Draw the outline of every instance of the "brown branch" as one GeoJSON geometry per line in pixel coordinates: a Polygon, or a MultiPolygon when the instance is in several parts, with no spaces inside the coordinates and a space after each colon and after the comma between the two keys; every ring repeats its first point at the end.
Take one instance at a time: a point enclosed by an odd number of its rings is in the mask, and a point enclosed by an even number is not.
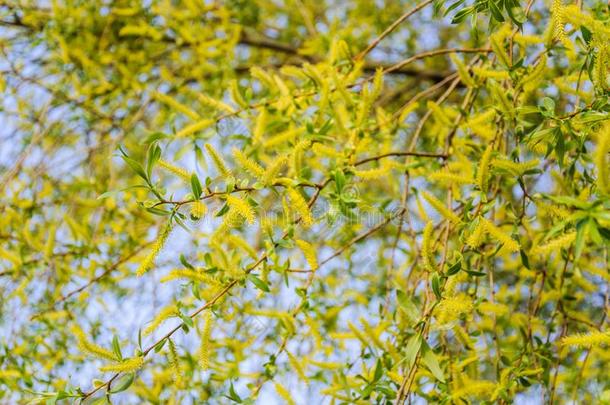
{"type": "Polygon", "coordinates": [[[432,0],[427,0],[417,5],[411,10],[405,13],[396,20],[381,34],[365,49],[357,55],[354,59],[357,60],[361,60],[371,51],[387,36],[398,27],[401,23],[414,14],[428,5],[434,1],[432,0]]]}
{"type": "Polygon", "coordinates": [[[401,156],[412,156],[430,158],[438,158],[445,159],[449,156],[444,153],[439,153],[417,152],[390,152],[384,154],[363,159],[355,163],[354,166],[358,166],[372,161],[376,161],[382,159],[386,157],[401,156]]]}
{"type": "Polygon", "coordinates": [[[52,310],[60,304],[66,301],[75,295],[83,291],[107,276],[118,268],[119,266],[135,256],[146,247],[153,242],[149,242],[140,246],[136,249],[126,256],[120,259],[110,266],[107,269],[97,276],[92,278],[86,283],[64,295],[54,302],[46,309],[32,316],[29,320],[34,320],[45,314],[47,312],[52,310]]]}

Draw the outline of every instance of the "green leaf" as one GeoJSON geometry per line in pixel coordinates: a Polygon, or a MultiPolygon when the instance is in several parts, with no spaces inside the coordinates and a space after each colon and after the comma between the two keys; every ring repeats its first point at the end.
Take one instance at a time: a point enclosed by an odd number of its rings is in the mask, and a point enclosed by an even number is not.
{"type": "Polygon", "coordinates": [[[146,188],[146,189],[150,188],[148,186],[140,185],[135,185],[129,187],[123,188],[119,190],[113,190],[105,192],[99,195],[97,198],[99,200],[111,197],[113,197],[119,193],[125,191],[133,189],[142,188],[146,188]]]}
{"type": "Polygon", "coordinates": [[[99,200],[107,198],[112,197],[113,197],[118,194],[121,190],[115,190],[111,191],[108,191],[101,194],[96,198],[99,200]]]}
{"type": "Polygon", "coordinates": [[[146,167],[147,177],[151,178],[153,168],[155,164],[159,159],[161,155],[161,148],[155,143],[151,143],[147,152],[147,163],[146,167]]]}
{"type": "Polygon", "coordinates": [[[527,17],[525,14],[524,10],[520,7],[516,7],[506,4],[505,7],[510,18],[516,25],[520,26],[527,21],[527,17]]]}
{"type": "Polygon", "coordinates": [[[449,268],[447,271],[447,275],[450,276],[457,274],[461,269],[461,260],[459,260],[451,266],[449,268]]]}
{"type": "Polygon", "coordinates": [[[593,37],[592,33],[588,28],[583,25],[582,24],[580,28],[584,41],[588,44],[590,43],[593,37]]]}
{"type": "Polygon", "coordinates": [[[119,360],[122,361],[123,357],[122,355],[120,346],[118,338],[115,334],[112,341],[112,343],[113,351],[119,360]]]}
{"type": "Polygon", "coordinates": [[[550,114],[554,114],[555,110],[555,104],[554,100],[549,97],[544,97],[542,100],[541,111],[550,114]]]}
{"type": "Polygon", "coordinates": [[[434,376],[437,379],[441,382],[445,383],[445,377],[443,372],[439,364],[438,360],[436,356],[432,350],[425,341],[422,344],[422,361],[434,376]]]}
{"type": "Polygon", "coordinates": [[[148,135],[144,142],[147,143],[152,143],[162,139],[168,138],[171,136],[170,135],[160,132],[155,132],[149,135],[148,135]]]}
{"type": "Polygon", "coordinates": [[[194,270],[194,268],[191,263],[190,264],[184,255],[185,254],[180,254],[179,259],[182,265],[183,265],[188,268],[192,270],[194,270]]]}
{"type": "Polygon", "coordinates": [[[530,266],[528,257],[526,253],[523,249],[520,249],[520,255],[522,263],[525,268],[530,269],[530,266]]]}
{"type": "Polygon", "coordinates": [[[377,359],[376,366],[375,370],[374,375],[373,381],[377,381],[382,378],[383,372],[383,365],[381,361],[381,359],[377,359]]]}
{"type": "MultiPolygon", "coordinates": [[[[448,7],[444,14],[445,17],[447,15],[456,8],[458,7],[466,1],[464,0],[459,0],[457,1],[448,7]]],[[[442,2],[441,3],[442,5],[442,2]]]]}
{"type": "Polygon", "coordinates": [[[154,350],[156,353],[160,352],[163,348],[165,344],[167,339],[163,339],[155,345],[154,350]]]}
{"type": "Polygon", "coordinates": [[[122,158],[128,165],[133,171],[145,180],[148,181],[148,177],[144,169],[140,163],[126,156],[121,156],[122,158]]]}
{"type": "Polygon", "coordinates": [[[202,188],[200,181],[195,173],[193,173],[191,177],[191,186],[193,193],[195,199],[200,199],[203,191],[202,188]]]}
{"type": "Polygon", "coordinates": [[[401,290],[397,290],[397,300],[399,304],[399,308],[403,311],[410,321],[414,322],[418,319],[420,312],[417,306],[408,295],[401,290]]]}
{"type": "Polygon", "coordinates": [[[400,361],[405,361],[409,368],[413,367],[422,344],[423,339],[420,334],[416,334],[411,337],[407,343],[405,351],[405,357],[400,361]]]}
{"type": "Polygon", "coordinates": [[[225,397],[233,401],[238,403],[242,403],[243,402],[241,398],[236,392],[234,388],[233,383],[231,382],[229,390],[229,395],[225,395],[225,397]]]}
{"type": "Polygon", "coordinates": [[[117,380],[115,384],[113,384],[112,388],[110,391],[112,394],[122,392],[126,390],[131,386],[134,381],[135,377],[135,373],[130,373],[122,376],[117,380]]]}
{"type": "Polygon", "coordinates": [[[270,292],[269,286],[264,281],[253,274],[248,274],[248,279],[259,289],[265,292],[270,292]]]}
{"type": "Polygon", "coordinates": [[[171,214],[171,211],[168,211],[153,207],[148,207],[150,208],[146,208],[147,211],[155,215],[162,216],[166,216],[171,214]]]}
{"type": "Polygon", "coordinates": [[[474,12],[474,8],[472,7],[466,7],[456,13],[453,18],[451,22],[451,24],[457,24],[461,22],[467,18],[468,16],[474,12]]]}
{"type": "Polygon", "coordinates": [[[575,242],[574,255],[574,260],[577,261],[580,257],[582,253],[584,246],[585,246],[586,238],[589,232],[589,228],[592,222],[589,218],[589,220],[583,220],[578,223],[576,227],[577,233],[575,242]]]}
{"type": "Polygon", "coordinates": [[[488,2],[489,8],[494,19],[499,22],[504,22],[505,20],[500,9],[499,9],[497,4],[493,0],[489,0],[488,2]]]}
{"type": "Polygon", "coordinates": [[[610,229],[599,226],[598,226],[597,230],[602,237],[608,240],[610,240],[610,229]]]}
{"type": "Polygon", "coordinates": [[[215,217],[219,217],[224,215],[225,214],[229,211],[229,207],[228,204],[225,203],[221,208],[215,215],[215,217]]]}
{"type": "Polygon", "coordinates": [[[345,175],[342,170],[336,169],[333,173],[333,175],[335,183],[337,193],[341,193],[346,183],[345,175]]]}
{"type": "Polygon", "coordinates": [[[180,312],[179,317],[180,315],[180,317],[186,326],[193,327],[194,325],[192,318],[180,312]]]}
{"type": "Polygon", "coordinates": [[[442,297],[440,285],[440,279],[437,273],[433,273],[431,281],[432,289],[437,299],[440,300],[442,297]]]}

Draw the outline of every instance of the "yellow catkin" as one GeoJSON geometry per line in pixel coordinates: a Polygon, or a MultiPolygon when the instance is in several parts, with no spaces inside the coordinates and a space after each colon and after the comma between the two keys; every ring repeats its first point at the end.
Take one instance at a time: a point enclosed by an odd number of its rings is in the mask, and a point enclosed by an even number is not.
{"type": "Polygon", "coordinates": [[[464,294],[460,294],[455,296],[444,298],[435,309],[435,317],[440,324],[446,324],[459,319],[462,314],[470,313],[472,311],[473,307],[472,299],[464,294]]]}
{"type": "Polygon", "coordinates": [[[610,344],[610,331],[595,331],[590,333],[582,334],[577,334],[566,336],[561,339],[560,344],[564,346],[583,347],[587,347],[598,346],[603,344],[606,345],[610,344]]]}
{"type": "Polygon", "coordinates": [[[486,231],[484,222],[479,220],[479,221],[475,227],[472,232],[468,237],[466,241],[467,245],[474,249],[478,248],[483,242],[485,235],[486,231]]]}
{"type": "Polygon", "coordinates": [[[475,181],[472,178],[449,172],[449,171],[444,170],[442,171],[438,171],[433,173],[428,176],[428,180],[433,182],[437,182],[443,184],[451,185],[458,184],[471,184],[475,181]]]}
{"type": "Polygon", "coordinates": [[[292,368],[300,379],[304,382],[307,383],[309,380],[302,365],[299,361],[293,354],[286,350],[286,355],[287,353],[289,363],[292,368]]]}
{"type": "Polygon", "coordinates": [[[355,127],[360,128],[369,114],[371,105],[370,89],[368,85],[363,85],[361,91],[360,96],[360,100],[358,104],[355,123],[355,127]]]}
{"type": "Polygon", "coordinates": [[[451,127],[453,125],[448,115],[444,109],[433,101],[428,101],[427,104],[428,109],[431,111],[434,117],[438,122],[447,127],[451,127]]]}
{"type": "Polygon", "coordinates": [[[536,201],[536,205],[539,215],[561,219],[566,219],[572,213],[568,210],[559,206],[545,203],[541,201],[536,201]]]}
{"type": "Polygon", "coordinates": [[[372,89],[371,94],[371,100],[374,101],[380,94],[383,89],[384,75],[384,69],[380,67],[378,67],[375,72],[372,89]]]}
{"type": "Polygon", "coordinates": [[[422,195],[427,202],[444,218],[455,224],[461,223],[461,219],[455,214],[443,203],[430,193],[423,191],[422,195]]]}
{"type": "Polygon", "coordinates": [[[291,98],[291,92],[289,87],[285,80],[284,80],[278,75],[273,74],[273,79],[277,88],[282,96],[278,102],[278,106],[281,110],[285,108],[290,104],[291,98]]]}
{"type": "Polygon", "coordinates": [[[314,224],[314,220],[308,205],[306,201],[300,193],[296,189],[290,188],[288,191],[288,195],[291,202],[293,208],[295,212],[299,214],[302,226],[307,228],[314,224]]]}
{"type": "Polygon", "coordinates": [[[144,329],[143,334],[148,335],[158,328],[163,322],[169,318],[177,315],[177,311],[175,305],[171,305],[161,310],[159,313],[158,313],[150,324],[144,329]]]}
{"type": "Polygon", "coordinates": [[[608,161],[608,155],[610,152],[610,123],[606,123],[602,128],[598,135],[598,140],[595,151],[594,160],[597,170],[597,185],[601,193],[610,194],[610,164],[608,161]]]}
{"type": "Polygon", "coordinates": [[[287,405],[295,405],[295,403],[291,396],[290,392],[282,385],[281,384],[276,382],[274,385],[276,391],[279,396],[284,400],[287,405]]]}
{"type": "Polygon", "coordinates": [[[607,270],[597,267],[593,264],[585,264],[586,268],[581,269],[586,272],[597,276],[605,280],[605,281],[610,282],[610,274],[607,270]]]}
{"type": "Polygon", "coordinates": [[[9,370],[0,370],[0,379],[13,379],[20,378],[23,374],[17,370],[11,369],[7,369],[9,370]]]}
{"type": "Polygon", "coordinates": [[[419,108],[419,103],[417,102],[412,102],[401,108],[399,116],[397,120],[395,120],[399,123],[403,123],[406,120],[408,116],[418,108],[419,108]]]}
{"type": "Polygon", "coordinates": [[[239,236],[233,234],[227,236],[227,241],[233,246],[239,248],[243,250],[253,259],[257,259],[257,253],[255,249],[245,240],[239,236]]]}
{"type": "Polygon", "coordinates": [[[514,38],[514,41],[524,47],[530,45],[536,45],[544,42],[544,40],[541,36],[533,35],[524,35],[520,33],[517,33],[514,38]]]}
{"type": "Polygon", "coordinates": [[[576,238],[576,232],[571,232],[556,238],[532,249],[532,254],[539,254],[544,255],[559,251],[561,249],[567,247],[573,243],[576,238]]]}
{"type": "Polygon", "coordinates": [[[180,361],[175,343],[168,337],[168,357],[169,363],[172,369],[174,381],[178,383],[182,379],[182,375],[180,365],[180,361]]]}
{"type": "Polygon", "coordinates": [[[223,216],[223,221],[216,233],[216,236],[223,236],[225,232],[232,228],[235,228],[240,226],[244,223],[245,219],[241,214],[234,209],[230,209],[227,214],[223,216]]]}
{"type": "Polygon", "coordinates": [[[154,94],[154,98],[173,109],[180,112],[195,121],[200,119],[200,115],[194,111],[183,104],[168,96],[164,94],[158,92],[154,94]]]}
{"type": "Polygon", "coordinates": [[[270,147],[274,147],[293,140],[300,134],[303,132],[303,128],[292,128],[273,136],[269,138],[263,143],[264,147],[268,148],[270,147]]]}
{"type": "Polygon", "coordinates": [[[210,348],[210,340],[212,328],[212,313],[210,310],[206,310],[204,317],[205,323],[203,330],[201,334],[201,341],[199,355],[199,363],[201,367],[204,371],[208,370],[209,366],[210,348]]]}
{"type": "Polygon", "coordinates": [[[266,129],[268,121],[268,115],[267,110],[263,109],[259,114],[256,119],[254,128],[252,134],[254,141],[259,142],[264,138],[264,133],[266,129]]]}
{"type": "Polygon", "coordinates": [[[530,92],[536,89],[540,81],[543,77],[547,64],[547,59],[544,54],[533,68],[526,76],[522,78],[521,82],[526,92],[530,92]]]}
{"type": "Polygon", "coordinates": [[[365,334],[371,342],[381,350],[385,350],[385,346],[381,340],[379,335],[383,332],[382,326],[375,328],[370,325],[364,317],[360,317],[360,322],[362,325],[365,334]]]}
{"type": "Polygon", "coordinates": [[[160,282],[166,282],[179,279],[188,279],[193,281],[197,281],[208,285],[215,286],[219,286],[221,285],[220,281],[212,276],[201,271],[194,270],[190,269],[176,269],[171,271],[165,276],[161,278],[160,282]]]}
{"type": "Polygon", "coordinates": [[[480,160],[477,172],[476,180],[479,187],[482,192],[485,193],[487,192],[487,186],[489,178],[489,167],[493,150],[493,146],[489,145],[484,152],[480,160]]]}
{"type": "Polygon", "coordinates": [[[364,346],[368,346],[370,345],[368,340],[366,336],[360,331],[358,327],[355,326],[352,322],[348,322],[348,327],[352,333],[353,337],[359,340],[364,346]]]}
{"type": "Polygon", "coordinates": [[[418,213],[422,221],[426,221],[426,223],[429,219],[429,218],[423,205],[421,199],[419,195],[417,196],[416,197],[416,204],[418,211],[418,213]]]}
{"type": "Polygon", "coordinates": [[[485,227],[486,232],[489,233],[492,237],[498,241],[503,245],[501,250],[507,252],[515,252],[519,251],[519,245],[510,235],[506,233],[501,229],[489,221],[483,218],[480,218],[485,227]]]}
{"type": "Polygon", "coordinates": [[[162,249],[171,231],[171,226],[168,224],[157,238],[152,247],[150,251],[147,255],[141,262],[136,272],[137,276],[141,276],[147,272],[153,265],[156,258],[162,249]]]}
{"type": "Polygon", "coordinates": [[[16,267],[17,267],[21,266],[22,262],[21,258],[17,255],[1,247],[0,248],[0,259],[4,259],[10,261],[16,267]]]}
{"type": "Polygon", "coordinates": [[[432,272],[436,271],[436,267],[437,268],[434,256],[434,246],[433,231],[434,229],[433,224],[430,220],[426,225],[423,232],[422,243],[422,247],[421,254],[424,267],[427,271],[432,272]]]}
{"type": "Polygon", "coordinates": [[[163,36],[163,34],[151,26],[145,24],[140,25],[126,25],[122,27],[119,31],[119,36],[136,36],[149,37],[155,41],[159,41],[163,36]]]}
{"type": "Polygon", "coordinates": [[[451,54],[450,57],[452,61],[456,66],[458,74],[462,83],[468,87],[476,87],[476,83],[471,76],[466,65],[455,54],[451,54]]]}
{"type": "Polygon", "coordinates": [[[53,225],[52,225],[49,230],[47,240],[45,243],[44,250],[43,249],[44,256],[47,260],[52,256],[55,245],[56,238],[57,226],[53,225]]]}
{"type": "Polygon", "coordinates": [[[263,175],[261,180],[263,184],[268,185],[272,184],[277,179],[281,172],[283,167],[287,164],[287,156],[279,156],[267,167],[263,175]]]}
{"type": "Polygon", "coordinates": [[[232,176],[232,172],[231,171],[226,164],[224,160],[211,144],[205,144],[205,148],[217,169],[220,175],[225,178],[228,178],[232,176]]]}
{"type": "Polygon", "coordinates": [[[318,263],[315,250],[311,244],[303,240],[296,240],[295,242],[302,252],[307,262],[312,270],[316,270],[318,267],[318,263]]]}
{"type": "Polygon", "coordinates": [[[226,199],[228,206],[240,215],[251,224],[255,221],[255,213],[253,209],[247,201],[231,195],[228,195],[226,199]]]}
{"type": "Polygon", "coordinates": [[[343,154],[335,149],[326,145],[324,145],[320,143],[315,143],[312,147],[313,153],[319,156],[325,156],[329,157],[338,158],[343,156],[343,154]]]}
{"type": "Polygon", "coordinates": [[[249,158],[242,152],[238,148],[233,148],[232,152],[236,162],[250,174],[256,178],[260,180],[264,177],[265,171],[258,163],[253,160],[249,158]]]}
{"type": "Polygon", "coordinates": [[[247,108],[248,107],[248,103],[247,102],[243,97],[239,88],[239,85],[236,79],[235,79],[230,82],[230,92],[232,100],[241,107],[243,108],[247,108]]]}
{"type": "Polygon", "coordinates": [[[565,8],[562,3],[562,0],[553,0],[551,7],[551,27],[550,27],[552,39],[562,41],[565,37],[565,8]]]}
{"type": "Polygon", "coordinates": [[[231,106],[221,101],[215,99],[209,96],[204,94],[198,93],[197,96],[200,102],[204,105],[219,111],[223,111],[230,114],[234,113],[235,109],[231,106]]]}
{"type": "Polygon", "coordinates": [[[481,78],[487,79],[487,78],[499,80],[509,79],[509,73],[505,71],[492,70],[488,69],[479,67],[473,67],[472,70],[475,75],[481,78]]]}
{"type": "Polygon", "coordinates": [[[354,174],[362,179],[367,180],[379,179],[380,178],[388,175],[390,171],[390,166],[381,166],[381,167],[365,170],[354,170],[354,174]]]}
{"type": "Polygon", "coordinates": [[[126,373],[133,372],[139,369],[143,366],[144,362],[144,358],[139,356],[127,359],[119,363],[115,364],[106,365],[99,368],[100,371],[105,372],[119,372],[126,373]]]}
{"type": "Polygon", "coordinates": [[[489,396],[496,388],[497,384],[491,381],[477,380],[469,380],[461,384],[459,388],[453,391],[451,397],[454,400],[458,400],[467,397],[471,396],[479,398],[484,398],[489,396]]]}
{"type": "Polygon", "coordinates": [[[510,25],[506,24],[502,26],[503,27],[490,36],[490,46],[494,53],[504,66],[511,66],[511,62],[508,54],[504,46],[504,41],[510,32],[510,25]]]}
{"type": "Polygon", "coordinates": [[[515,162],[511,160],[505,159],[501,159],[497,158],[493,159],[491,164],[493,168],[497,169],[501,169],[509,172],[515,175],[522,175],[527,171],[538,167],[540,162],[537,160],[533,160],[526,162],[515,162]]]}
{"type": "Polygon", "coordinates": [[[483,302],[478,305],[478,310],[483,313],[489,314],[493,314],[499,316],[507,315],[510,310],[508,306],[503,304],[487,302],[483,302]]]}
{"type": "Polygon", "coordinates": [[[294,145],[292,155],[292,159],[294,171],[297,176],[302,172],[302,162],[303,156],[305,151],[311,148],[312,142],[308,139],[303,139],[294,145]]]}
{"type": "Polygon", "coordinates": [[[204,202],[199,200],[192,203],[190,214],[191,218],[195,220],[201,219],[205,215],[207,211],[207,206],[203,203],[204,202]]]}
{"type": "Polygon", "coordinates": [[[74,327],[72,331],[76,337],[78,346],[81,351],[95,357],[108,360],[116,361],[118,356],[109,350],[103,348],[89,341],[83,330],[78,327],[74,327]]]}
{"type": "Polygon", "coordinates": [[[609,90],[610,88],[608,84],[608,71],[610,60],[610,49],[607,43],[602,40],[596,40],[596,46],[598,50],[595,56],[593,69],[592,73],[593,79],[594,84],[601,89],[605,91],[609,90]]]}
{"type": "Polygon", "coordinates": [[[250,70],[251,75],[255,78],[259,80],[260,82],[266,86],[271,88],[274,87],[275,83],[271,75],[270,75],[262,69],[258,67],[254,66],[250,70]]]}
{"type": "Polygon", "coordinates": [[[185,137],[189,135],[193,134],[209,127],[216,122],[212,119],[204,119],[192,124],[185,127],[181,130],[176,133],[176,137],[180,138],[181,137],[185,137]]]}
{"type": "Polygon", "coordinates": [[[157,163],[158,165],[167,171],[176,175],[182,178],[187,181],[190,181],[191,177],[191,173],[184,169],[174,165],[162,159],[160,159],[157,163]]]}

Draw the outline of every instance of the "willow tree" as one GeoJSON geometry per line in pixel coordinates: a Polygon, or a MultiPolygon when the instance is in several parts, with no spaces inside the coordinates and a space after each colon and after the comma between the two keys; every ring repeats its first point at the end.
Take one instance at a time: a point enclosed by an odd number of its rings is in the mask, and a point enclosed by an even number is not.
{"type": "Polygon", "coordinates": [[[60,1],[8,0],[0,2],[0,191],[0,402],[167,403],[373,403],[424,401],[436,403],[610,401],[609,357],[610,125],[610,9],[603,1],[440,0],[412,1],[195,1],[60,1]]]}

